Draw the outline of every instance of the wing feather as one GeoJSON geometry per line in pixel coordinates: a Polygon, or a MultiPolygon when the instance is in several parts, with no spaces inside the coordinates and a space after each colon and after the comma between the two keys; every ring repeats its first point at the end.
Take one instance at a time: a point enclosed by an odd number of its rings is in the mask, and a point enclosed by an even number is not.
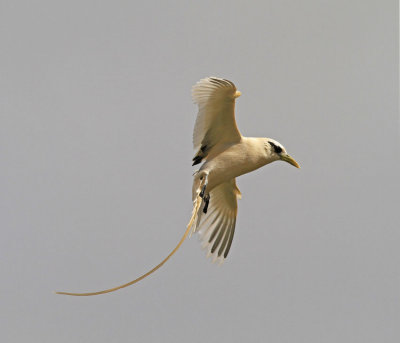
{"type": "Polygon", "coordinates": [[[218,260],[221,262],[227,257],[232,243],[235,228],[237,212],[237,199],[240,198],[240,192],[236,184],[235,179],[230,180],[230,181],[223,183],[211,190],[210,197],[209,211],[207,214],[201,213],[201,207],[198,215],[199,215],[195,231],[198,231],[202,243],[202,247],[206,249],[208,256],[213,256],[213,262],[218,260]]]}
{"type": "Polygon", "coordinates": [[[214,77],[208,77],[199,81],[192,89],[192,95],[193,101],[197,104],[199,109],[196,120],[193,135],[193,144],[194,148],[197,152],[194,159],[194,164],[200,163],[201,159],[205,158],[212,147],[221,142],[233,143],[240,141],[241,136],[235,120],[235,99],[240,94],[233,83],[227,80],[214,77]]]}

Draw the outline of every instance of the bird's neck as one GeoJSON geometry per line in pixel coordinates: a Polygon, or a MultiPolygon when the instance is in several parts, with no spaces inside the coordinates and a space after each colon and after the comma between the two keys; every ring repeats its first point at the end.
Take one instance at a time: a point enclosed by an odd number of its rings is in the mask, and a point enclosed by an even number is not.
{"type": "Polygon", "coordinates": [[[274,161],[274,157],[265,146],[265,138],[251,137],[243,137],[242,142],[246,147],[246,153],[249,163],[255,167],[254,169],[257,169],[265,165],[274,161]]]}

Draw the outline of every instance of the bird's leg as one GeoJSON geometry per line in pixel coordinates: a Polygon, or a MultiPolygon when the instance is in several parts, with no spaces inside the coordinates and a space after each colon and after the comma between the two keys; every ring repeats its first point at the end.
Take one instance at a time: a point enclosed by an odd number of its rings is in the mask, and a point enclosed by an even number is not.
{"type": "Polygon", "coordinates": [[[204,200],[205,204],[203,208],[203,213],[206,214],[208,209],[210,199],[210,195],[208,194],[203,197],[203,202],[204,200]]]}
{"type": "Polygon", "coordinates": [[[206,185],[204,184],[201,191],[199,195],[201,198],[204,198],[205,191],[206,189],[206,185]]]}
{"type": "Polygon", "coordinates": [[[202,181],[201,183],[202,187],[201,191],[199,195],[202,199],[204,197],[207,185],[208,185],[208,173],[204,173],[204,175],[200,177],[200,181],[201,179],[202,181]]]}

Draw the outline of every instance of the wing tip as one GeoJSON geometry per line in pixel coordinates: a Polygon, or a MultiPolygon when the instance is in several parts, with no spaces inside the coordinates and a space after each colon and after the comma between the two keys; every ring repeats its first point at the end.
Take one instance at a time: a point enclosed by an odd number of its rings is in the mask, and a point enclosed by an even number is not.
{"type": "Polygon", "coordinates": [[[201,79],[192,86],[192,99],[194,103],[198,103],[203,100],[207,100],[210,94],[209,93],[210,88],[213,90],[220,88],[230,88],[233,90],[234,98],[240,97],[241,93],[242,92],[238,92],[234,83],[226,79],[214,76],[209,76],[201,79]]]}

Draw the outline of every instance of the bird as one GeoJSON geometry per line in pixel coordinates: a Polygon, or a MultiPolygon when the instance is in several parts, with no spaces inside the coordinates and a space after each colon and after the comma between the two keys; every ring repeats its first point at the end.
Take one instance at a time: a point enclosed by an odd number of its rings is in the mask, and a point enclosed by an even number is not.
{"type": "Polygon", "coordinates": [[[198,107],[198,112],[193,131],[193,146],[196,153],[192,160],[194,166],[201,164],[200,168],[193,173],[192,197],[193,206],[191,217],[185,232],[176,246],[167,257],[151,270],[134,280],[119,286],[102,291],[82,293],[62,292],[54,292],[58,294],[80,296],[89,296],[109,293],[129,286],[145,278],[163,266],[180,247],[186,238],[193,233],[198,233],[202,246],[206,251],[208,257],[212,257],[212,261],[222,263],[227,257],[230,250],[234,235],[238,208],[238,201],[241,197],[241,193],[236,183],[236,178],[242,175],[253,171],[275,161],[284,161],[299,169],[300,165],[289,155],[283,145],[274,139],[261,137],[246,137],[241,134],[237,126],[235,118],[235,100],[242,94],[237,89],[234,83],[226,79],[215,77],[206,77],[197,82],[192,88],[192,100],[198,107]]]}

